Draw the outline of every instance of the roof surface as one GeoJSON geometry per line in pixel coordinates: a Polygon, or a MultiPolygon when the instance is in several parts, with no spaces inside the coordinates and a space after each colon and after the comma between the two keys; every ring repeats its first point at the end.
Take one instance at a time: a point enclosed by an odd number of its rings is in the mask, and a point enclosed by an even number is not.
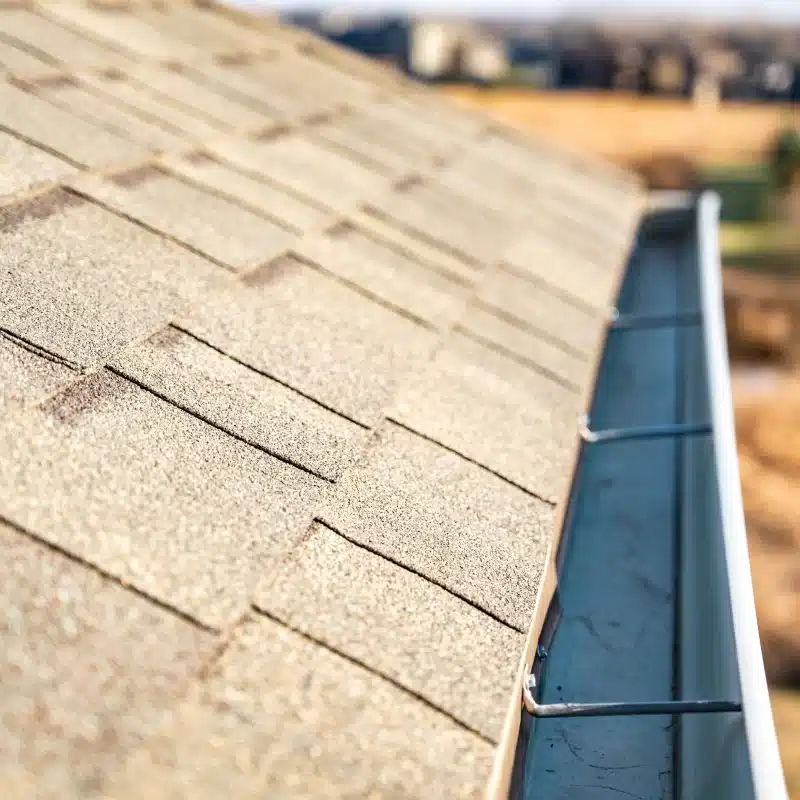
{"type": "Polygon", "coordinates": [[[0,3],[0,706],[0,797],[463,797],[481,795],[487,783],[570,466],[582,393],[593,380],[595,352],[641,199],[628,176],[533,143],[306,34],[208,5],[154,3],[0,3]]]}

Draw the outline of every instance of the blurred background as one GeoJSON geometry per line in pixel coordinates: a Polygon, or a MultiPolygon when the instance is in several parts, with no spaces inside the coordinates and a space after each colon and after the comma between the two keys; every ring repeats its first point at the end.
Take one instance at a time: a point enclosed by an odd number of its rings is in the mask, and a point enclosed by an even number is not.
{"type": "Polygon", "coordinates": [[[616,4],[587,0],[581,5],[564,1],[442,4],[407,3],[404,11],[386,10],[365,1],[360,5],[297,8],[290,3],[248,3],[250,7],[277,9],[286,18],[430,84],[455,101],[475,106],[521,129],[558,140],[563,146],[603,156],[640,173],[650,187],[671,189],[714,188],[722,195],[726,309],[734,384],[743,489],[760,628],[787,777],[793,796],[800,799],[800,364],[800,141],[797,125],[800,96],[800,1],[784,0],[737,3],[729,0],[659,3],[654,0],[616,4]]]}

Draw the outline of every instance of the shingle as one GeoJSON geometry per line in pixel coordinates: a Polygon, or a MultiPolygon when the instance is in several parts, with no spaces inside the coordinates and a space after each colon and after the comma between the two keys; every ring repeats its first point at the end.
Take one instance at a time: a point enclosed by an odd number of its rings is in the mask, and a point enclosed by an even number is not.
{"type": "Polygon", "coordinates": [[[409,378],[400,392],[390,414],[391,418],[477,462],[552,503],[560,500],[569,470],[577,431],[579,396],[525,367],[511,363],[507,365],[510,374],[503,375],[493,370],[489,352],[476,353],[465,347],[461,336],[451,337],[427,367],[409,378]],[[514,373],[529,372],[529,376],[520,376],[514,373]]]}
{"type": "Polygon", "coordinates": [[[509,231],[504,220],[476,202],[440,186],[433,186],[422,183],[414,183],[370,200],[369,207],[391,222],[407,228],[443,245],[461,255],[478,262],[491,262],[496,260],[504,242],[508,241],[509,231]]]}
{"type": "Polygon", "coordinates": [[[365,433],[363,429],[280,384],[240,364],[174,328],[170,328],[156,334],[148,340],[119,354],[111,363],[114,368],[142,383],[158,394],[258,446],[333,480],[354,460],[365,433]]]}
{"type": "Polygon", "coordinates": [[[483,308],[472,306],[465,314],[459,324],[460,329],[478,338],[488,345],[498,347],[508,354],[518,359],[523,363],[580,391],[590,374],[590,365],[588,357],[579,357],[560,346],[517,325],[483,308]]]}
{"type": "Polygon", "coordinates": [[[188,60],[198,56],[198,50],[189,44],[165,34],[120,7],[93,5],[89,7],[79,3],[51,3],[46,6],[47,13],[70,26],[83,31],[91,37],[107,42],[112,48],[126,52],[137,58],[188,60]]]}
{"type": "Polygon", "coordinates": [[[604,269],[584,258],[564,252],[540,234],[527,233],[512,244],[505,253],[505,260],[516,269],[540,281],[589,306],[599,309],[608,308],[611,303],[616,274],[612,268],[604,269]]]}
{"type": "Polygon", "coordinates": [[[156,166],[147,166],[105,176],[82,174],[72,184],[94,198],[139,221],[178,240],[234,269],[242,269],[270,259],[286,249],[293,237],[286,229],[236,203],[207,191],[156,166]]]}
{"type": "Polygon", "coordinates": [[[88,569],[38,544],[0,521],[0,633],[0,783],[5,798],[53,798],[101,796],[106,775],[156,726],[162,713],[176,701],[211,650],[212,637],[88,569]]]}
{"type": "Polygon", "coordinates": [[[128,71],[129,77],[145,86],[153,92],[180,106],[187,107],[200,114],[205,118],[214,122],[222,130],[231,129],[240,130],[261,129],[272,121],[264,111],[258,111],[237,100],[204,85],[201,80],[194,80],[192,74],[181,70],[177,67],[170,68],[148,65],[138,65],[128,71]]]}
{"type": "Polygon", "coordinates": [[[257,172],[335,210],[349,210],[389,186],[386,177],[358,163],[300,135],[285,135],[274,139],[262,140],[220,139],[208,144],[212,151],[232,163],[257,172]]]}
{"type": "Polygon", "coordinates": [[[443,326],[452,323],[464,307],[467,295],[466,287],[429,268],[393,247],[351,225],[341,225],[328,234],[306,239],[295,249],[326,270],[359,287],[389,304],[405,311],[419,319],[437,326],[443,326]]]}
{"type": "Polygon", "coordinates": [[[95,40],[57,22],[44,15],[53,4],[49,4],[38,13],[21,7],[0,8],[0,31],[23,43],[28,47],[42,52],[56,61],[72,66],[85,66],[100,67],[123,66],[130,63],[130,58],[95,40]]]}
{"type": "Polygon", "coordinates": [[[492,746],[375,675],[271,621],[260,618],[241,628],[209,683],[198,688],[129,765],[113,796],[120,799],[179,800],[189,794],[198,800],[230,796],[240,798],[330,798],[483,797],[494,753],[492,746]]]}
{"type": "Polygon", "coordinates": [[[500,735],[508,695],[514,680],[522,636],[423,578],[350,543],[323,525],[316,524],[312,531],[256,592],[255,603],[277,619],[403,685],[475,730],[496,741],[500,735]]]}
{"type": "Polygon", "coordinates": [[[593,314],[545,289],[541,285],[518,276],[506,270],[499,269],[483,282],[478,297],[480,302],[544,335],[552,338],[585,355],[592,356],[598,344],[605,322],[600,314],[593,314]]]}
{"type": "Polygon", "coordinates": [[[133,159],[142,153],[142,148],[125,139],[54,106],[41,98],[8,84],[0,83],[0,106],[3,110],[2,122],[4,126],[62,155],[70,160],[85,166],[96,166],[103,163],[133,159]]]}
{"type": "Polygon", "coordinates": [[[185,143],[182,138],[139,114],[131,111],[120,105],[110,97],[106,97],[86,88],[73,79],[44,82],[36,88],[37,94],[52,103],[139,145],[148,150],[166,151],[180,147],[185,143]]]}
{"type": "Polygon", "coordinates": [[[372,301],[295,259],[285,257],[248,275],[244,287],[217,293],[182,316],[182,325],[216,347],[363,424],[373,424],[387,406],[406,372],[423,362],[434,343],[433,333],[372,301]]]}
{"type": "Polygon", "coordinates": [[[50,401],[40,410],[0,423],[0,514],[208,625],[222,628],[245,608],[251,591],[278,551],[301,532],[324,483],[237,440],[116,375],[103,371],[81,381],[50,401]]]}
{"type": "Polygon", "coordinates": [[[7,336],[0,333],[0,412],[6,412],[12,408],[31,405],[51,394],[55,393],[59,388],[74,379],[75,373],[64,365],[37,354],[15,342],[7,336]]]}
{"type": "Polygon", "coordinates": [[[220,123],[215,124],[206,120],[202,113],[187,107],[183,107],[131,80],[120,72],[94,73],[85,71],[78,74],[81,82],[107,95],[112,95],[116,100],[149,119],[156,121],[166,127],[178,132],[190,141],[205,139],[219,135],[220,123]]]}
{"type": "Polygon", "coordinates": [[[81,366],[93,366],[136,337],[152,329],[187,302],[196,301],[214,279],[224,272],[205,260],[105,210],[59,189],[29,201],[0,208],[0,324],[26,340],[81,366]]]}
{"type": "Polygon", "coordinates": [[[3,166],[0,172],[0,196],[13,193],[41,183],[55,181],[75,171],[73,167],[57,157],[5,132],[0,129],[0,162],[3,166]]]}
{"type": "Polygon", "coordinates": [[[299,232],[321,229],[331,217],[329,213],[275,185],[237,170],[205,153],[194,153],[186,155],[162,158],[170,170],[232,196],[280,221],[299,232]]]}
{"type": "MultiPolygon", "coordinates": [[[[54,62],[38,56],[29,50],[19,46],[12,40],[2,38],[2,29],[0,29],[0,70],[18,74],[34,74],[48,71],[54,62]]],[[[2,23],[4,15],[0,9],[0,23],[2,23]]]]}
{"type": "Polygon", "coordinates": [[[322,505],[321,519],[351,538],[441,584],[521,631],[527,628],[534,605],[553,522],[553,509],[477,465],[390,423],[377,432],[359,462],[344,474],[331,497],[322,505]]]}

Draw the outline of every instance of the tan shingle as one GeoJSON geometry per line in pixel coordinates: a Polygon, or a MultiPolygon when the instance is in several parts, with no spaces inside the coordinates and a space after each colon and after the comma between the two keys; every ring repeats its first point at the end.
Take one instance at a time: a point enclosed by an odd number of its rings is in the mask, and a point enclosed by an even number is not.
{"type": "Polygon", "coordinates": [[[0,162],[4,166],[0,172],[0,197],[43,183],[53,182],[72,173],[76,170],[64,161],[48,152],[40,149],[0,129],[0,162]]]}
{"type": "Polygon", "coordinates": [[[119,800],[180,800],[189,789],[193,798],[208,800],[222,796],[300,798],[435,797],[482,798],[493,755],[492,746],[378,676],[268,620],[260,618],[242,627],[209,683],[198,687],[129,765],[112,795],[119,800]]]}
{"type": "Polygon", "coordinates": [[[75,373],[62,363],[39,354],[32,348],[25,347],[8,335],[0,332],[0,412],[5,413],[14,408],[32,405],[54,393],[60,388],[76,378],[75,373]]]}

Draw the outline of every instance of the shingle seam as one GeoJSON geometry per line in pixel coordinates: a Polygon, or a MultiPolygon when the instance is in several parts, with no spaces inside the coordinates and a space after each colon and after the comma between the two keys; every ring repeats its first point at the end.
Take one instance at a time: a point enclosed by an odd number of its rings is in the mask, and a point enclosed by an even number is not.
{"type": "Polygon", "coordinates": [[[508,272],[521,279],[529,282],[533,285],[552,295],[589,314],[602,318],[603,310],[601,306],[594,305],[565,290],[558,288],[544,279],[531,274],[522,268],[504,260],[500,265],[501,269],[508,272]]]}
{"type": "Polygon", "coordinates": [[[7,328],[0,326],[0,337],[7,339],[16,345],[38,356],[61,366],[67,367],[79,374],[84,373],[81,365],[55,353],[15,333],[7,328]]]}
{"type": "Polygon", "coordinates": [[[360,284],[345,277],[302,252],[302,247],[296,249],[290,248],[286,254],[315,270],[324,274],[338,283],[355,292],[363,297],[400,316],[415,324],[437,333],[441,330],[441,326],[427,320],[373,292],[360,284]]]}
{"type": "Polygon", "coordinates": [[[0,31],[0,40],[4,40],[13,46],[45,62],[45,66],[48,64],[56,68],[60,67],[61,63],[50,54],[45,51],[39,49],[29,43],[19,39],[8,33],[0,31]]]}
{"type": "Polygon", "coordinates": [[[227,435],[271,457],[327,483],[333,484],[336,479],[321,473],[297,461],[279,453],[236,432],[230,428],[212,420],[198,411],[173,399],[153,388],[134,376],[117,367],[107,365],[105,369],[144,390],[163,401],[227,435]]]}
{"type": "Polygon", "coordinates": [[[297,635],[314,645],[339,657],[385,682],[442,716],[448,719],[457,726],[493,747],[497,745],[497,740],[489,738],[483,733],[434,703],[423,695],[391,677],[375,669],[370,665],[346,652],[328,643],[313,636],[306,631],[290,624],[285,620],[275,615],[266,609],[254,604],[253,611],[297,635]]]}
{"type": "Polygon", "coordinates": [[[170,326],[183,333],[218,353],[223,355],[254,373],[271,380],[290,390],[321,408],[365,430],[371,430],[373,426],[360,421],[322,402],[315,397],[298,389],[291,384],[275,376],[264,370],[260,369],[228,352],[223,348],[213,343],[177,322],[173,321],[170,326]]]}
{"type": "Polygon", "coordinates": [[[557,383],[569,391],[578,394],[582,391],[581,387],[535,361],[519,354],[493,341],[478,334],[461,324],[457,324],[453,330],[512,360],[541,374],[545,377],[557,383]]]}
{"type": "Polygon", "coordinates": [[[589,361],[590,357],[587,353],[571,345],[559,337],[523,319],[516,315],[501,308],[494,304],[476,297],[473,304],[484,311],[503,320],[512,326],[530,333],[560,349],[567,354],[583,361],[589,361]]]}
{"type": "Polygon", "coordinates": [[[390,423],[424,440],[436,445],[496,477],[514,488],[519,490],[539,501],[553,507],[557,507],[558,501],[538,493],[528,488],[477,460],[427,434],[423,433],[396,417],[390,411],[386,418],[390,423]]]}
{"type": "Polygon", "coordinates": [[[127,592],[145,600],[149,603],[166,612],[181,619],[196,628],[205,632],[216,635],[220,633],[219,629],[213,627],[182,610],[141,589],[124,579],[100,567],[92,562],[18,523],[4,514],[0,514],[0,521],[17,532],[44,548],[97,575],[127,592]]]}
{"type": "Polygon", "coordinates": [[[524,628],[513,625],[464,595],[450,588],[443,583],[410,566],[375,548],[344,533],[322,517],[317,516],[313,518],[313,523],[321,525],[351,544],[384,560],[401,569],[422,579],[428,583],[438,588],[509,630],[518,633],[526,633],[524,628]]]}
{"type": "Polygon", "coordinates": [[[411,237],[417,239],[426,244],[449,254],[479,269],[485,268],[486,263],[475,258],[467,252],[453,246],[421,231],[414,226],[405,223],[380,209],[368,200],[360,206],[363,212],[404,232],[411,237]]]}
{"type": "Polygon", "coordinates": [[[306,131],[309,138],[320,143],[325,147],[357,163],[366,165],[369,169],[389,179],[395,180],[414,170],[397,170],[379,162],[365,153],[358,151],[354,148],[333,140],[325,136],[323,132],[318,131],[311,127],[306,131]]]}
{"type": "Polygon", "coordinates": [[[83,200],[99,207],[120,218],[125,220],[150,233],[170,242],[195,255],[202,258],[232,274],[238,274],[238,269],[183,241],[170,234],[150,225],[110,204],[71,184],[66,184],[62,188],[67,192],[79,197],[83,200]]]}
{"type": "Polygon", "coordinates": [[[80,170],[88,169],[88,165],[84,163],[71,158],[58,150],[49,146],[42,142],[18,131],[4,124],[0,120],[0,130],[39,150],[43,151],[67,164],[80,170]]]}

